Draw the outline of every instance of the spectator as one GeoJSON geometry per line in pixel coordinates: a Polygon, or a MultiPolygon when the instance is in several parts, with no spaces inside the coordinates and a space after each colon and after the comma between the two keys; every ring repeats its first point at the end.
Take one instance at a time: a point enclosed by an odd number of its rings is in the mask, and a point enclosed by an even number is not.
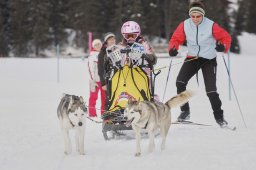
{"type": "Polygon", "coordinates": [[[88,66],[90,78],[90,88],[89,107],[89,116],[92,117],[97,117],[96,109],[95,107],[98,96],[99,91],[100,91],[101,97],[101,114],[105,113],[104,112],[104,108],[105,102],[106,97],[105,92],[102,87],[98,73],[98,57],[100,50],[102,46],[102,42],[98,39],[94,39],[92,43],[92,50],[88,58],[88,66]]]}

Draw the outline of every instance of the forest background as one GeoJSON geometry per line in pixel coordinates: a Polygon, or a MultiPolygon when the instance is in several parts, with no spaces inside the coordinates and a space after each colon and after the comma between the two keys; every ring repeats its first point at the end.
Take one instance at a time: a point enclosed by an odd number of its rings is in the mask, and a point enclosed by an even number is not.
{"type": "MultiPolygon", "coordinates": [[[[81,48],[85,53],[88,49],[88,32],[93,32],[93,38],[98,38],[102,39],[106,32],[112,32],[116,34],[118,40],[121,40],[120,28],[124,22],[130,20],[137,21],[140,25],[144,36],[156,46],[161,43],[167,46],[170,37],[178,24],[188,17],[188,8],[189,0],[53,0],[0,0],[0,57],[8,57],[12,56],[19,57],[48,57],[44,50],[54,50],[58,44],[62,49],[71,44],[75,48],[81,48]],[[72,34],[72,42],[69,41],[72,34]]],[[[233,38],[231,52],[240,53],[240,46],[237,37],[243,32],[253,33],[256,34],[256,19],[255,0],[204,0],[206,7],[206,16],[216,22],[229,31],[233,38]]]]}

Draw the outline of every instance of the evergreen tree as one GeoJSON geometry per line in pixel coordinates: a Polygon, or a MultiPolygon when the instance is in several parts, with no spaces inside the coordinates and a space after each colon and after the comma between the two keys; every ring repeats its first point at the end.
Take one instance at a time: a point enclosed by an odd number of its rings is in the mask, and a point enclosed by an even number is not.
{"type": "Polygon", "coordinates": [[[111,32],[115,33],[116,36],[119,41],[121,38],[120,30],[123,23],[124,19],[123,19],[125,15],[124,10],[126,8],[125,4],[124,6],[125,0],[115,0],[113,5],[111,6],[106,6],[107,8],[105,12],[109,15],[105,15],[110,17],[110,25],[106,24],[105,28],[108,28],[104,31],[107,32],[111,32]],[[110,12],[113,11],[113,13],[110,12]]]}
{"type": "Polygon", "coordinates": [[[144,5],[145,23],[146,28],[144,29],[143,34],[145,34],[151,36],[157,36],[161,37],[165,35],[161,34],[164,32],[163,28],[164,22],[161,17],[163,16],[162,9],[161,10],[160,0],[151,0],[151,1],[147,3],[143,3],[146,5],[144,5]]]}
{"type": "Polygon", "coordinates": [[[89,11],[89,7],[87,5],[87,1],[81,0],[73,0],[68,2],[69,10],[67,13],[70,19],[67,22],[68,27],[76,31],[76,35],[75,40],[77,46],[80,47],[85,47],[86,42],[86,36],[88,29],[86,22],[86,19],[88,19],[88,15],[86,15],[86,13],[90,13],[85,11],[89,11]]]}
{"type": "Polygon", "coordinates": [[[111,18],[105,18],[107,17],[103,15],[104,10],[105,11],[104,7],[101,2],[103,1],[99,0],[89,0],[87,3],[87,4],[90,8],[90,13],[88,15],[88,20],[85,21],[88,27],[88,30],[94,33],[95,36],[99,37],[100,33],[104,30],[104,28],[103,26],[106,19],[107,21],[111,18]]]}
{"type": "Polygon", "coordinates": [[[171,37],[170,33],[171,34],[172,34],[171,32],[175,31],[173,30],[175,29],[171,30],[170,22],[171,24],[170,17],[171,14],[170,9],[170,1],[168,0],[164,0],[164,1],[161,6],[164,12],[163,19],[164,17],[164,30],[165,30],[164,34],[168,42],[171,37]]]}
{"type": "Polygon", "coordinates": [[[230,51],[232,52],[239,53],[240,51],[239,43],[237,37],[237,32],[234,27],[235,27],[233,23],[232,25],[231,19],[232,15],[230,13],[229,15],[230,7],[230,2],[227,0],[205,0],[206,8],[206,17],[208,17],[215,22],[225,29],[231,34],[232,40],[230,51]]]}
{"type": "Polygon", "coordinates": [[[232,39],[231,48],[230,46],[230,51],[236,53],[240,53],[240,49],[239,42],[237,36],[238,36],[237,32],[233,32],[231,35],[232,39]]]}
{"type": "Polygon", "coordinates": [[[65,29],[67,28],[67,21],[70,19],[67,14],[68,12],[68,0],[55,0],[53,1],[49,0],[49,3],[50,7],[48,13],[49,11],[49,18],[50,16],[49,25],[50,33],[52,37],[54,45],[58,45],[56,44],[62,45],[67,43],[67,37],[68,35],[65,29]]]}
{"type": "Polygon", "coordinates": [[[1,1],[0,2],[0,57],[4,57],[8,56],[8,54],[10,50],[9,45],[10,47],[10,14],[11,10],[10,5],[10,0],[3,0],[1,1]]]}
{"type": "Polygon", "coordinates": [[[143,5],[141,0],[133,0],[133,2],[131,8],[131,13],[129,17],[129,21],[130,20],[137,22],[140,26],[142,30],[146,27],[145,24],[145,17],[143,11],[143,9],[145,5],[144,3],[143,5]]]}
{"type": "Polygon", "coordinates": [[[247,32],[256,34],[256,15],[255,4],[255,0],[248,0],[250,4],[248,10],[248,15],[246,29],[247,32]]]}
{"type": "Polygon", "coordinates": [[[168,1],[170,0],[165,0],[163,4],[164,4],[165,13],[164,18],[165,16],[165,27],[166,37],[169,42],[170,37],[177,27],[181,22],[189,17],[188,15],[188,11],[189,1],[187,0],[174,0],[168,1]]]}
{"type": "MultiPolygon", "coordinates": [[[[7,56],[11,52],[16,56],[27,56],[27,54],[35,53],[36,56],[40,55],[40,51],[57,44],[63,45],[67,43],[68,30],[70,29],[76,32],[76,44],[80,47],[87,47],[88,31],[93,32],[93,38],[102,38],[105,33],[110,31],[116,34],[118,40],[121,39],[120,28],[125,21],[132,20],[138,22],[142,28],[142,35],[152,37],[157,36],[165,38],[169,40],[171,34],[176,29],[180,22],[188,18],[188,10],[189,2],[194,0],[111,0],[113,1],[105,0],[53,0],[21,0],[17,1],[11,0],[0,0],[0,56],[7,56]]],[[[243,30],[251,33],[256,33],[256,10],[254,10],[254,0],[239,0],[238,4],[239,8],[237,12],[230,14],[230,0],[204,0],[206,7],[206,17],[208,17],[230,32],[232,36],[232,43],[231,50],[235,52],[239,52],[239,45],[237,37],[243,30]]]]}
{"type": "Polygon", "coordinates": [[[242,31],[245,31],[248,20],[249,10],[250,3],[249,2],[251,1],[245,0],[239,0],[238,5],[239,6],[238,11],[236,17],[235,30],[238,35],[240,35],[242,31]]]}
{"type": "Polygon", "coordinates": [[[33,0],[31,3],[30,8],[30,12],[33,23],[32,38],[31,43],[32,41],[32,47],[34,47],[34,51],[36,56],[38,56],[40,51],[46,49],[51,43],[51,41],[49,29],[49,24],[50,16],[48,12],[49,7],[50,9],[50,4],[48,0],[43,0],[45,1],[39,0],[33,0]]]}
{"type": "Polygon", "coordinates": [[[30,52],[28,46],[32,36],[32,32],[33,25],[30,14],[28,10],[30,9],[30,1],[26,0],[20,0],[18,1],[13,1],[11,5],[12,10],[13,9],[12,13],[10,13],[11,21],[11,35],[12,33],[11,42],[12,50],[15,56],[20,57],[26,56],[30,52]]]}
{"type": "Polygon", "coordinates": [[[206,17],[208,17],[212,20],[217,23],[228,31],[230,31],[231,30],[230,25],[230,19],[228,13],[229,7],[229,3],[231,3],[227,0],[205,0],[204,2],[206,5],[206,17]]]}
{"type": "Polygon", "coordinates": [[[76,37],[75,39],[78,44],[76,44],[80,47],[87,47],[88,45],[87,38],[88,40],[88,32],[92,32],[93,34],[93,38],[101,38],[102,33],[105,28],[105,23],[106,23],[108,19],[105,15],[104,3],[108,3],[107,2],[100,0],[86,0],[88,1],[80,0],[74,0],[69,2],[69,9],[70,7],[69,15],[70,19],[68,24],[70,28],[73,28],[76,32],[76,37]]]}

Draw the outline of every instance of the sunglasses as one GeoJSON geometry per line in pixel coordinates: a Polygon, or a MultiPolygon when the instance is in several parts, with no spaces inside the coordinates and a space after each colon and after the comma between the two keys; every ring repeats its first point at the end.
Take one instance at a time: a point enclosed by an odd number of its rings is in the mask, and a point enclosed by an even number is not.
{"type": "Polygon", "coordinates": [[[191,15],[191,18],[194,18],[192,19],[196,18],[197,18],[197,19],[202,17],[202,15],[191,15]]]}
{"type": "Polygon", "coordinates": [[[136,34],[130,33],[128,34],[124,34],[125,39],[136,39],[137,38],[137,34],[135,33],[136,34]]]}

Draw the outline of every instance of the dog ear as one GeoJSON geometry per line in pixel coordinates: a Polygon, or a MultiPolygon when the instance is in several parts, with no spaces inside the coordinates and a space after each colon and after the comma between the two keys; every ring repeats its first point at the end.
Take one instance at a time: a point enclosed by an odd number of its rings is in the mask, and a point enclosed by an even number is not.
{"type": "Polygon", "coordinates": [[[135,98],[130,97],[128,101],[128,104],[134,104],[138,105],[140,101],[135,99],[135,98]]]}
{"type": "Polygon", "coordinates": [[[137,102],[134,104],[139,105],[141,101],[140,98],[140,96],[138,100],[134,100],[137,102]]]}
{"type": "Polygon", "coordinates": [[[66,93],[62,93],[61,98],[63,98],[67,96],[67,94],[66,93]]]}
{"type": "Polygon", "coordinates": [[[69,98],[69,102],[67,110],[69,110],[71,107],[73,103],[73,96],[70,96],[69,98]]]}
{"type": "Polygon", "coordinates": [[[130,96],[128,99],[128,104],[130,104],[134,101],[133,100],[130,96]]]}
{"type": "Polygon", "coordinates": [[[142,115],[142,111],[143,110],[139,109],[135,111],[138,112],[139,112],[140,115],[142,115]]]}
{"type": "Polygon", "coordinates": [[[82,96],[79,97],[81,103],[84,103],[84,100],[82,96]]]}

